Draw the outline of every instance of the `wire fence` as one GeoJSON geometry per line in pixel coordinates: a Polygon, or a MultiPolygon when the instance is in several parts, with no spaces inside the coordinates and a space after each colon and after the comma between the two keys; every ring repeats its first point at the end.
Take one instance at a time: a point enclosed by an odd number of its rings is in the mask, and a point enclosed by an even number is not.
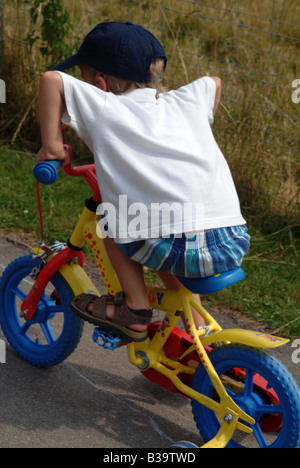
{"type": "MultiPolygon", "coordinates": [[[[100,21],[128,20],[141,24],[153,32],[162,42],[169,58],[164,84],[169,88],[177,87],[203,75],[220,76],[223,82],[221,107],[215,122],[214,131],[218,142],[229,161],[240,194],[243,210],[255,206],[257,211],[270,212],[274,217],[284,218],[286,222],[299,223],[300,133],[300,104],[297,98],[297,81],[300,77],[300,3],[293,0],[206,0],[199,1],[185,0],[113,0],[106,2],[99,0],[64,0],[63,4],[69,13],[73,28],[70,40],[75,49],[87,32],[100,21]]],[[[19,1],[6,2],[4,13],[4,43],[25,43],[30,26],[29,2],[19,1]]],[[[36,71],[42,71],[39,66],[37,41],[34,52],[36,71]]]]}

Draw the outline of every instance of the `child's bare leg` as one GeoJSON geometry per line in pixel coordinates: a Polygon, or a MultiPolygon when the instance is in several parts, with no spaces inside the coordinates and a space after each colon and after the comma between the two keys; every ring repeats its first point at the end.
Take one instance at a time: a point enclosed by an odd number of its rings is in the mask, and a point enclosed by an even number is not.
{"type": "MultiPolygon", "coordinates": [[[[161,272],[159,271],[155,271],[163,282],[167,289],[176,290],[178,290],[182,288],[182,284],[181,283],[175,275],[161,272]]],[[[196,328],[198,329],[200,326],[204,326],[205,325],[205,321],[193,307],[191,307],[192,312],[196,328]]],[[[199,295],[197,294],[193,294],[194,299],[200,303],[201,303],[201,300],[199,295]]],[[[184,319],[183,322],[186,328],[186,324],[184,319]]]]}
{"type": "MultiPolygon", "coordinates": [[[[142,265],[129,259],[114,241],[112,238],[107,237],[104,240],[105,247],[108,255],[120,282],[123,291],[126,297],[126,303],[132,310],[149,309],[148,295],[144,281],[142,265]]],[[[107,305],[106,313],[108,319],[112,319],[114,312],[114,305],[107,305]]],[[[136,331],[143,331],[148,327],[144,325],[129,325],[129,328],[136,331]]],[[[92,312],[92,304],[88,306],[88,311],[92,312]]]]}
{"type": "Polygon", "coordinates": [[[138,309],[149,308],[148,295],[144,280],[142,265],[128,258],[124,252],[119,247],[112,238],[108,237],[104,239],[105,248],[119,280],[126,297],[126,301],[129,307],[133,309],[138,309]]]}

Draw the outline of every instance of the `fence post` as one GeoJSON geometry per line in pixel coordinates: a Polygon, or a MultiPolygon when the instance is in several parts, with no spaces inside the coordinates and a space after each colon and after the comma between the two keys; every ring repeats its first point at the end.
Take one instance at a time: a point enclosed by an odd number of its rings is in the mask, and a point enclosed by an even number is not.
{"type": "Polygon", "coordinates": [[[0,0],[0,79],[3,75],[4,73],[4,0],[0,0]]]}

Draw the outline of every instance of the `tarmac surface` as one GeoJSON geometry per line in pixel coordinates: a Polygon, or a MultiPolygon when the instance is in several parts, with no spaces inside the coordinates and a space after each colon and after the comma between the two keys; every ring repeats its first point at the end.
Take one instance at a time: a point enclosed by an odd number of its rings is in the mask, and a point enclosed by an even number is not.
{"type": "MultiPolygon", "coordinates": [[[[111,351],[100,348],[92,341],[93,326],[86,323],[80,344],[67,360],[57,366],[46,369],[36,368],[25,362],[6,344],[6,363],[0,363],[0,448],[135,448],[160,449],[169,447],[174,441],[187,440],[199,446],[203,444],[192,415],[190,401],[184,397],[167,391],[147,379],[128,361],[126,347],[111,351]]],[[[5,236],[0,236],[0,276],[5,267],[15,258],[30,251],[30,247],[5,236]]],[[[225,312],[216,312],[214,315],[223,328],[244,328],[257,329],[257,325],[245,320],[241,315],[225,312]]],[[[279,349],[274,352],[291,371],[299,386],[300,380],[300,364],[292,363],[292,355],[295,350],[291,343],[279,349]]],[[[88,266],[90,276],[95,282],[99,281],[98,288],[103,289],[97,272],[88,266]]],[[[0,327],[0,338],[6,342],[2,332],[0,327]]]]}

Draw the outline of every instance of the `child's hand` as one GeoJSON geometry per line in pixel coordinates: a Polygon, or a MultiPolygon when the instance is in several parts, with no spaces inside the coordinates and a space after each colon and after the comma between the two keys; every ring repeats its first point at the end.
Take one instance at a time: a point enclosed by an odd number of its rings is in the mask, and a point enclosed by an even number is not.
{"type": "Polygon", "coordinates": [[[52,148],[48,150],[43,147],[38,151],[38,152],[36,156],[37,162],[45,161],[50,160],[63,160],[64,162],[63,166],[64,165],[69,163],[70,161],[69,155],[68,151],[63,148],[65,147],[56,148],[58,149],[52,148]]]}

